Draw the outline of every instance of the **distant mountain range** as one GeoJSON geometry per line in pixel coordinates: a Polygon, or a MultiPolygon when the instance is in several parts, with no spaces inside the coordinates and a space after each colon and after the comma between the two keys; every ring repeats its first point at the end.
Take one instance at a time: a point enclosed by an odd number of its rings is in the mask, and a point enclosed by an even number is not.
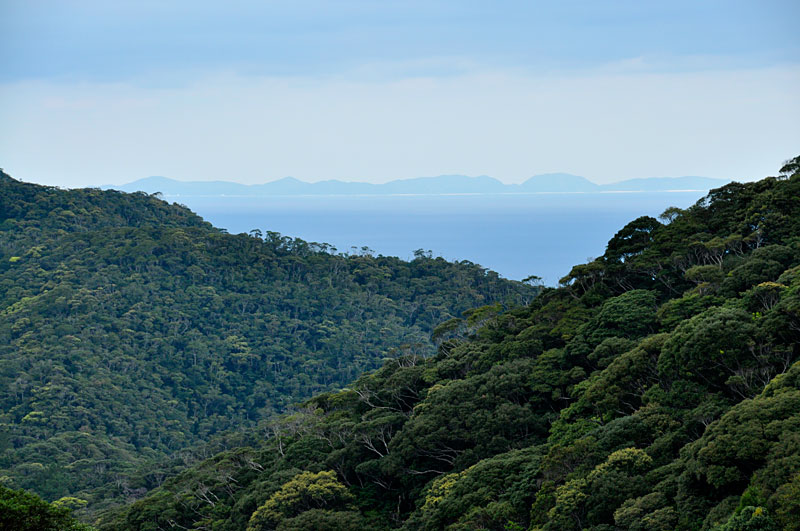
{"type": "Polygon", "coordinates": [[[597,184],[583,177],[564,173],[553,173],[533,176],[521,184],[506,184],[487,176],[446,175],[398,180],[380,184],[331,180],[309,183],[290,177],[262,184],[248,185],[225,181],[180,181],[162,177],[149,177],[123,185],[105,185],[102,189],[114,189],[129,192],[141,191],[149,193],[159,192],[167,196],[224,196],[313,195],[392,195],[403,194],[418,195],[472,194],[578,193],[607,192],[705,191],[727,184],[729,180],[694,176],[632,179],[610,184],[597,184]]]}

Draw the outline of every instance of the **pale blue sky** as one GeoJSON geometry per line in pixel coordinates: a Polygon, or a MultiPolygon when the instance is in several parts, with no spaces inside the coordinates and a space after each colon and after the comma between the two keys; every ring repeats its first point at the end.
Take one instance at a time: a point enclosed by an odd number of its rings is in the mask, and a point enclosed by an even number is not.
{"type": "Polygon", "coordinates": [[[487,174],[512,183],[534,174],[555,171],[575,172],[601,182],[637,177],[693,174],[744,179],[774,173],[781,160],[800,154],[800,40],[796,30],[800,1],[628,1],[494,2],[460,1],[286,2],[28,1],[4,0],[0,7],[0,165],[21,179],[69,186],[120,183],[155,174],[181,179],[225,179],[259,183],[289,175],[310,181],[331,178],[374,181],[448,173],[487,174]]]}

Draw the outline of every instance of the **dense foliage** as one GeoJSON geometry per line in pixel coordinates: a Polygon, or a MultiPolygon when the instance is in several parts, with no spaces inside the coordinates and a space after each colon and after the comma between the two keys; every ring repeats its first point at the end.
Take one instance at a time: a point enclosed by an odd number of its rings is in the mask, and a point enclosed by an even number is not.
{"type": "Polygon", "coordinates": [[[130,194],[96,190],[63,190],[18,182],[0,171],[0,479],[10,487],[31,489],[50,501],[69,495],[89,500],[89,509],[116,499],[138,497],[161,482],[167,467],[184,462],[177,451],[205,442],[224,431],[249,426],[319,392],[339,388],[381,363],[404,353],[431,355],[436,351],[429,338],[434,325],[479,305],[519,304],[535,295],[535,287],[503,279],[470,262],[452,263],[419,251],[414,261],[372,255],[367,248],[354,255],[337,254],[327,246],[284,237],[276,233],[231,235],[215,229],[185,208],[142,193],[130,194]]]}
{"type": "Polygon", "coordinates": [[[18,531],[90,531],[90,527],[77,521],[70,516],[71,510],[70,506],[77,501],[73,498],[64,498],[52,504],[46,502],[34,494],[22,490],[16,491],[0,486],[0,529],[18,531]]]}
{"type": "Polygon", "coordinates": [[[230,449],[184,471],[127,508],[103,515],[100,528],[154,530],[172,525],[190,529],[444,529],[543,530],[800,529],[800,177],[795,162],[781,177],[718,188],[686,210],[670,209],[658,220],[643,216],[616,233],[602,257],[572,269],[558,289],[549,289],[527,306],[504,312],[485,307],[444,322],[434,332],[438,353],[429,359],[413,353],[388,361],[344,390],[320,394],[292,413],[262,426],[258,443],[230,449]]]}

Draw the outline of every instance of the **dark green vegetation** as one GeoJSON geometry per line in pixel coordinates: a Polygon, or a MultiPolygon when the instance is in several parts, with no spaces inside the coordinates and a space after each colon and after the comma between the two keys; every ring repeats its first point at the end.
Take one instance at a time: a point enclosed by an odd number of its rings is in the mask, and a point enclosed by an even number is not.
{"type": "Polygon", "coordinates": [[[362,253],[354,256],[336,255],[329,247],[272,234],[231,235],[215,229],[187,209],[148,195],[95,190],[62,190],[17,182],[0,171],[0,480],[9,487],[31,489],[49,501],[70,495],[89,501],[88,511],[117,500],[134,499],[159,484],[169,469],[187,461],[178,451],[206,442],[223,431],[251,426],[316,393],[340,387],[400,354],[431,355],[436,351],[429,338],[435,325],[478,305],[522,304],[536,293],[535,287],[505,280],[470,262],[452,263],[420,253],[412,262],[362,253]]]}
{"type": "Polygon", "coordinates": [[[59,503],[49,504],[34,494],[22,490],[16,491],[0,486],[0,530],[19,531],[87,531],[92,528],[75,520],[70,516],[70,503],[81,503],[75,499],[64,499],[59,503]]]}
{"type": "Polygon", "coordinates": [[[544,530],[800,529],[800,197],[800,174],[788,165],[784,176],[747,184],[734,183],[714,191],[687,210],[669,209],[660,220],[637,218],[613,236],[603,257],[572,269],[558,289],[549,289],[527,306],[502,312],[486,307],[440,324],[432,335],[439,351],[429,359],[411,352],[356,380],[348,389],[320,394],[297,410],[262,427],[256,444],[232,448],[185,470],[127,508],[104,514],[100,528],[152,530],[170,527],[227,530],[306,529],[443,529],[544,530]]]}

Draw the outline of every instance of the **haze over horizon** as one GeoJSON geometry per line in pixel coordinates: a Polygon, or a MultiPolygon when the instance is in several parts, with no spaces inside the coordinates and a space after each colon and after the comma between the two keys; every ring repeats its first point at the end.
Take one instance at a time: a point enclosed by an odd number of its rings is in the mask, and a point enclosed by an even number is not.
{"type": "Polygon", "coordinates": [[[566,2],[556,5],[504,2],[485,5],[447,1],[326,4],[309,0],[283,5],[244,1],[229,4],[69,1],[48,5],[12,0],[0,7],[3,44],[0,54],[0,165],[21,180],[72,187],[129,182],[153,174],[184,180],[234,179],[250,185],[291,175],[305,182],[330,179],[377,182],[445,174],[489,175],[505,183],[518,183],[536,174],[560,172],[591,176],[597,183],[670,175],[695,175],[738,180],[753,180],[774,172],[775,161],[792,157],[799,142],[800,43],[792,24],[800,15],[796,2],[674,2],[662,4],[566,2]]]}
{"type": "Polygon", "coordinates": [[[144,191],[152,193],[148,188],[162,183],[187,188],[208,184],[231,185],[252,188],[268,187],[274,185],[295,183],[305,185],[364,185],[378,189],[383,188],[387,185],[407,185],[412,188],[414,184],[436,182],[444,187],[466,183],[476,185],[501,186],[510,188],[533,184],[534,182],[545,183],[549,186],[556,186],[566,192],[576,184],[608,189],[616,184],[636,182],[646,183],[651,182],[690,182],[696,190],[704,191],[710,188],[706,184],[720,186],[728,182],[728,179],[717,179],[700,176],[668,176],[617,180],[604,184],[597,183],[590,178],[562,172],[533,175],[519,183],[509,183],[487,175],[463,175],[459,174],[424,176],[382,182],[341,179],[326,179],[304,180],[289,176],[252,183],[245,183],[231,179],[181,180],[159,175],[150,176],[123,183],[107,183],[100,186],[104,188],[115,188],[125,191],[144,191]],[[147,188],[133,189],[138,185],[146,185],[147,188]]]}

